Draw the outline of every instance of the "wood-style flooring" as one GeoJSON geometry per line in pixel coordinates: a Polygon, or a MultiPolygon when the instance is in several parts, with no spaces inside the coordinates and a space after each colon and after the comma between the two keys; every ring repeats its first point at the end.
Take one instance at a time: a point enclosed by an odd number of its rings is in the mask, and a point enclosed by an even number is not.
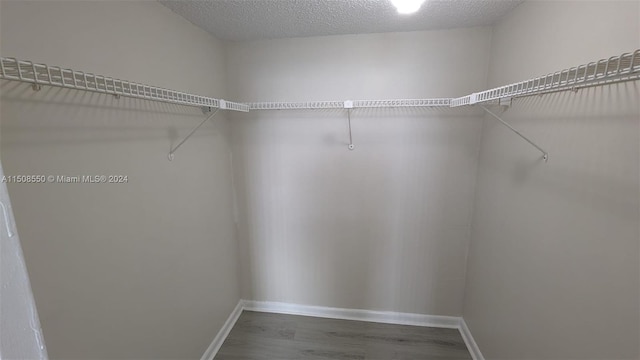
{"type": "Polygon", "coordinates": [[[214,360],[243,359],[247,360],[302,359],[390,360],[420,359],[431,360],[468,360],[472,359],[458,330],[343,320],[330,319],[302,316],[244,311],[241,315],[217,354],[214,360]]]}

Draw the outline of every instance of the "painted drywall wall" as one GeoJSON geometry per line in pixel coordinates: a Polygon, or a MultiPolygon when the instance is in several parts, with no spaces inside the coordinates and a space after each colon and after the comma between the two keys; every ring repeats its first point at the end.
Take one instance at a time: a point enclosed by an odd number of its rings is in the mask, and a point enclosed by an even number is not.
{"type": "MultiPolygon", "coordinates": [[[[350,308],[447,315],[461,315],[465,268],[481,118],[478,112],[471,110],[418,110],[414,109],[360,110],[351,113],[355,151],[348,151],[347,111],[257,111],[235,116],[232,124],[235,184],[238,193],[239,237],[241,248],[243,298],[249,299],[350,308]]],[[[242,101],[293,101],[446,97],[467,93],[486,85],[490,40],[490,28],[475,28],[461,30],[287,39],[229,44],[227,57],[230,97],[242,101]]]]}
{"type": "MultiPolygon", "coordinates": [[[[637,359],[639,355],[639,238],[640,84],[636,82],[519,99],[501,116],[551,153],[549,163],[541,162],[539,152],[492,119],[487,117],[484,122],[465,296],[464,317],[485,357],[489,359],[637,359]]],[[[640,2],[599,2],[560,1],[556,2],[525,2],[494,28],[489,85],[497,86],[640,48],[640,2]]]]}
{"type": "MultiPolygon", "coordinates": [[[[229,128],[223,115],[202,127],[176,154],[174,162],[167,161],[168,149],[204,118],[200,109],[45,87],[35,94],[28,85],[2,81],[1,86],[2,159],[7,175],[128,175],[127,184],[8,184],[49,355],[53,358],[182,358],[200,358],[239,300],[232,203],[229,128]]],[[[215,97],[225,97],[224,55],[220,42],[156,2],[141,1],[67,2],[1,1],[2,56],[12,56],[215,97]]]]}

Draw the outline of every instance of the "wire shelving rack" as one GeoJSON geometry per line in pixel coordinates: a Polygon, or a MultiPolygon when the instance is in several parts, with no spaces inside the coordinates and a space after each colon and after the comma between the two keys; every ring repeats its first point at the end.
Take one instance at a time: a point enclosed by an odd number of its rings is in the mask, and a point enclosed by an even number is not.
{"type": "Polygon", "coordinates": [[[43,85],[48,85],[71,89],[88,91],[149,100],[191,106],[217,108],[245,112],[249,111],[249,107],[244,104],[218,99],[162,88],[90,73],[68,69],[11,58],[1,57],[0,62],[0,78],[8,80],[25,82],[33,84],[34,89],[38,89],[43,85]]]}
{"type": "Polygon", "coordinates": [[[451,100],[452,107],[482,103],[508,98],[512,98],[569,90],[575,90],[585,87],[609,84],[640,79],[640,48],[631,53],[624,54],[562,70],[539,77],[487,90],[451,100]]]}
{"type": "MultiPolygon", "coordinates": [[[[539,150],[543,155],[544,160],[548,160],[548,153],[483,105],[501,103],[514,98],[560,91],[575,90],[582,88],[636,80],[640,79],[640,49],[631,52],[573,67],[535,78],[455,98],[368,100],[286,102],[261,102],[241,103],[222,100],[113,78],[95,74],[5,57],[0,58],[0,79],[31,83],[36,91],[43,85],[47,85],[108,94],[190,106],[200,107],[210,112],[212,108],[246,112],[253,110],[305,110],[328,109],[346,109],[349,122],[349,149],[354,149],[351,139],[351,110],[361,108],[412,108],[455,107],[478,104],[488,113],[539,150]]],[[[168,158],[173,159],[173,153],[205,122],[213,117],[215,113],[208,117],[189,133],[176,147],[171,150],[168,158]]]]}
{"type": "Polygon", "coordinates": [[[322,101],[300,102],[256,102],[248,103],[250,110],[299,110],[330,109],[357,108],[391,108],[414,107],[449,107],[451,98],[436,98],[434,99],[406,99],[384,100],[364,100],[342,101],[322,101]]]}

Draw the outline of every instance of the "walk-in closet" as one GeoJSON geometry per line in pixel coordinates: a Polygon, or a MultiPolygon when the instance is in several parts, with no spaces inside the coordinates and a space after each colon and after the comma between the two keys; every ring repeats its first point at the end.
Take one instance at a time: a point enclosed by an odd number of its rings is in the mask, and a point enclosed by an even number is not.
{"type": "Polygon", "coordinates": [[[159,0],[36,1],[0,0],[0,359],[127,359],[264,360],[268,359],[453,360],[640,360],[640,1],[432,0],[159,0]]]}

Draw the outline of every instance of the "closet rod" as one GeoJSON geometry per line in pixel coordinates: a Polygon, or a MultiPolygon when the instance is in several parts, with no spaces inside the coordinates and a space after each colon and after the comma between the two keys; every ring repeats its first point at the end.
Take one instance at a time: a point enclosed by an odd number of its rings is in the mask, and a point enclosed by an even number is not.
{"type": "Polygon", "coordinates": [[[33,84],[34,90],[38,90],[44,85],[109,94],[118,97],[122,96],[182,105],[222,109],[245,112],[249,111],[249,107],[244,104],[221,100],[133,82],[113,78],[44,64],[39,64],[14,58],[1,57],[0,62],[0,78],[13,81],[19,81],[33,84]]]}
{"type": "Polygon", "coordinates": [[[480,92],[451,100],[452,107],[482,103],[508,98],[521,97],[565,90],[575,90],[586,87],[610,84],[640,79],[640,48],[631,53],[626,53],[586,64],[573,67],[532,79],[480,92]]]}

